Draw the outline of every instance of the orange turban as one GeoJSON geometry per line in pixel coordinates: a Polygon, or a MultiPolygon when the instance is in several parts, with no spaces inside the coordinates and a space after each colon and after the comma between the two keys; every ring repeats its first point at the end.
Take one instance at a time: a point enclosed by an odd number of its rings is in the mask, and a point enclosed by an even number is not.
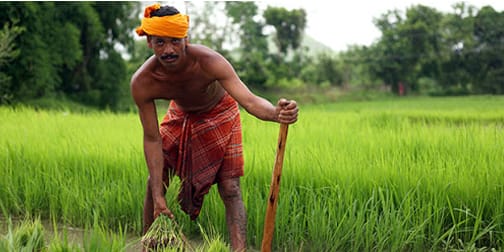
{"type": "Polygon", "coordinates": [[[161,7],[159,3],[148,6],[144,12],[144,17],[141,22],[141,26],[136,28],[136,32],[139,36],[148,35],[153,35],[157,36],[166,37],[182,38],[187,37],[187,34],[189,26],[189,16],[185,15],[179,13],[175,15],[158,17],[158,16],[151,17],[151,12],[157,10],[161,7]]]}

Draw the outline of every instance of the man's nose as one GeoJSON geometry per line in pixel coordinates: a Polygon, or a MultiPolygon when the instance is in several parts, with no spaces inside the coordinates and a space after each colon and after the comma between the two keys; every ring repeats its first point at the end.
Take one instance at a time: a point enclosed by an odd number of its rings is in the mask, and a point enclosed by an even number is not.
{"type": "Polygon", "coordinates": [[[173,45],[172,45],[168,43],[168,45],[167,43],[163,49],[163,53],[166,54],[171,54],[175,52],[173,45]]]}

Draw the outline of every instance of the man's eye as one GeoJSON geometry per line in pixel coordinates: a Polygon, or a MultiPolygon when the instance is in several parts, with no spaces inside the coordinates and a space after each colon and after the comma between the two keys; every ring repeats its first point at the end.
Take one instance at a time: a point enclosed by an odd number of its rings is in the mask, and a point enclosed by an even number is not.
{"type": "Polygon", "coordinates": [[[164,41],[162,40],[156,40],[156,44],[160,45],[164,44],[164,41]]]}
{"type": "Polygon", "coordinates": [[[170,41],[174,44],[179,44],[181,41],[181,39],[173,39],[170,41]]]}

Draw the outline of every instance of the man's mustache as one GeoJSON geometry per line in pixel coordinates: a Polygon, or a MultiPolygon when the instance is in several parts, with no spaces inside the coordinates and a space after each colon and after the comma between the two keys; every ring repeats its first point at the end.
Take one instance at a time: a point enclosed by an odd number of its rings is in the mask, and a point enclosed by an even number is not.
{"type": "Polygon", "coordinates": [[[165,59],[178,57],[178,55],[176,54],[162,54],[161,57],[161,59],[165,60],[165,59]]]}

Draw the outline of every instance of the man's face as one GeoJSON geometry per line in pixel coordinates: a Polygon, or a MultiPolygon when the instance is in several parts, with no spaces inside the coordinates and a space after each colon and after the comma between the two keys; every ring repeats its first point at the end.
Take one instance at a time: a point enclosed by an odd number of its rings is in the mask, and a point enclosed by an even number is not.
{"type": "Polygon", "coordinates": [[[186,38],[161,37],[157,36],[148,36],[148,43],[149,47],[153,49],[154,53],[162,65],[169,67],[173,67],[177,65],[180,61],[180,60],[184,58],[186,54],[186,38]]]}

